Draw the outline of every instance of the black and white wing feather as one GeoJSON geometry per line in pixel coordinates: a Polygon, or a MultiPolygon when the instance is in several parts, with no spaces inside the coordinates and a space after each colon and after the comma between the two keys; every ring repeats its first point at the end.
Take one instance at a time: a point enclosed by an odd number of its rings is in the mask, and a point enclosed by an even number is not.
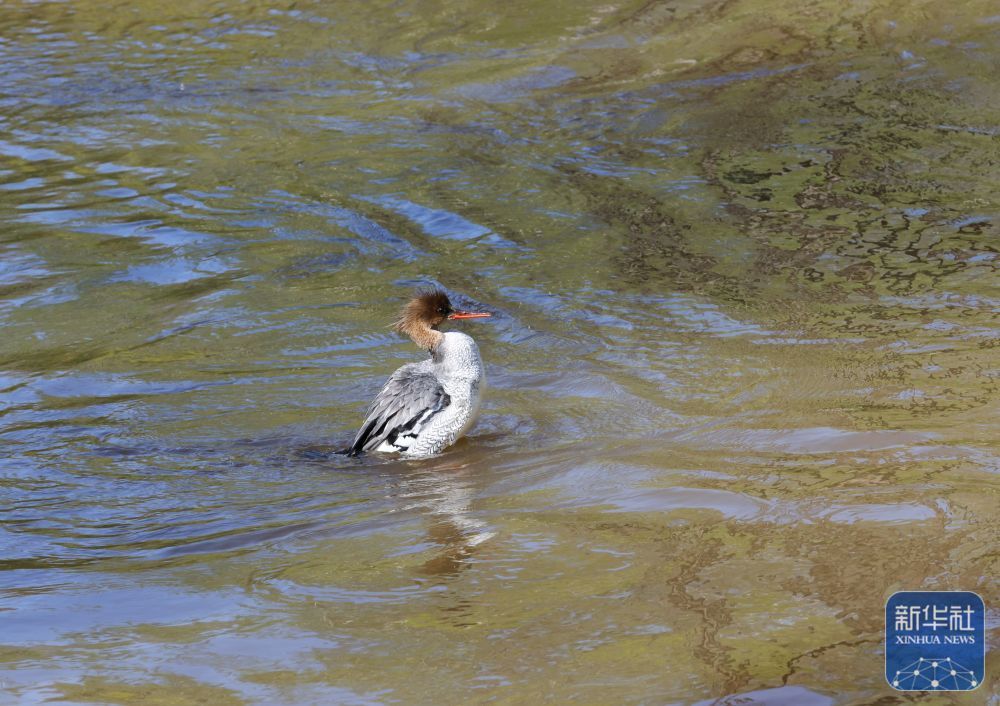
{"type": "Polygon", "coordinates": [[[435,376],[423,370],[421,364],[410,364],[402,367],[391,376],[368,409],[363,423],[349,450],[349,455],[355,455],[376,449],[386,442],[400,452],[407,449],[418,436],[424,426],[451,403],[451,399],[435,376]]]}

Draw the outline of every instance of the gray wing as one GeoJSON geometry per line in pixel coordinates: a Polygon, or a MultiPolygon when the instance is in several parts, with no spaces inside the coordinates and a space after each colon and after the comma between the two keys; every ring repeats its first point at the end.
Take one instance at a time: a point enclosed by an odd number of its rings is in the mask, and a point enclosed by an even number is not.
{"type": "Polygon", "coordinates": [[[423,371],[419,364],[411,364],[402,367],[390,377],[367,410],[365,419],[349,450],[349,455],[355,455],[378,448],[385,441],[401,450],[405,450],[416,437],[421,429],[429,420],[448,406],[452,400],[432,374],[423,371]]]}

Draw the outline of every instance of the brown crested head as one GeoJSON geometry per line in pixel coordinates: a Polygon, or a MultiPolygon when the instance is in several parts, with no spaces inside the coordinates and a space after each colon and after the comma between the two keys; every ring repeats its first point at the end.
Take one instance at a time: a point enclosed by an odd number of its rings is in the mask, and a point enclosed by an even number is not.
{"type": "Polygon", "coordinates": [[[435,289],[420,292],[409,301],[402,309],[399,317],[392,327],[397,331],[412,336],[414,331],[425,328],[436,329],[453,311],[448,296],[441,290],[435,289]]]}
{"type": "Polygon", "coordinates": [[[419,346],[427,350],[434,351],[443,339],[443,335],[437,328],[447,319],[466,319],[490,317],[491,313],[479,312],[457,311],[453,309],[446,293],[438,289],[421,291],[405,305],[393,327],[397,331],[408,336],[419,346]]]}

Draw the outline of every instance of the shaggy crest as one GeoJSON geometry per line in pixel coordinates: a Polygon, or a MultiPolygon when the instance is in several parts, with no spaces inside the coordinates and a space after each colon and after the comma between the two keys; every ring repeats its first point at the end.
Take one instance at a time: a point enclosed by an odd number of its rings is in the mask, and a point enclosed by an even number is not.
{"type": "Polygon", "coordinates": [[[420,347],[432,351],[440,342],[442,334],[437,330],[441,323],[446,320],[453,311],[447,294],[440,289],[420,291],[403,307],[397,320],[393,325],[394,330],[410,337],[420,347]]]}

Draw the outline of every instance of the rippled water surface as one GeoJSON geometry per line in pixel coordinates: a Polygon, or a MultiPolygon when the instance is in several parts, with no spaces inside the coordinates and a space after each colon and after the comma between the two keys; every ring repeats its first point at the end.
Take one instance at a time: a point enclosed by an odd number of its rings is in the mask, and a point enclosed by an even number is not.
{"type": "MultiPolygon", "coordinates": [[[[690,0],[671,2],[78,2],[0,4],[0,702],[158,705],[448,703],[894,704],[909,701],[882,680],[883,601],[897,589],[968,589],[985,596],[994,646],[998,633],[1000,282],[1000,15],[995,3],[690,0]],[[443,285],[458,304],[492,310],[495,318],[463,326],[478,339],[491,383],[481,419],[468,440],[425,461],[337,457],[387,374],[422,354],[387,328],[402,300],[419,284],[443,285]]],[[[921,703],[996,703],[996,658],[990,657],[991,682],[973,694],[921,703]]]]}

